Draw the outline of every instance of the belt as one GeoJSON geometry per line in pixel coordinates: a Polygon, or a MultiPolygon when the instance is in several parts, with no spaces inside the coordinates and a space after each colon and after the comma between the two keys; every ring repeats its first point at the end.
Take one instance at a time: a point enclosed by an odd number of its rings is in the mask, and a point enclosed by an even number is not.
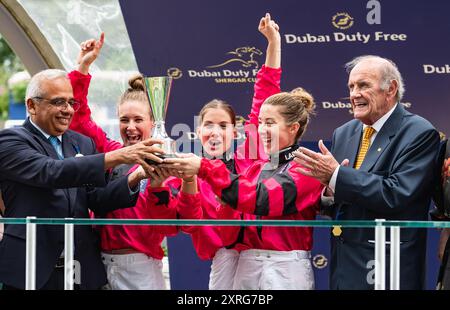
{"type": "Polygon", "coordinates": [[[103,253],[112,255],[129,254],[142,253],[134,249],[130,248],[124,248],[126,249],[122,249],[106,250],[102,250],[103,253]]]}
{"type": "Polygon", "coordinates": [[[297,259],[307,259],[311,258],[311,251],[301,250],[284,251],[270,250],[254,249],[244,250],[244,251],[240,252],[240,256],[250,258],[257,258],[261,259],[268,258],[297,259]]]}

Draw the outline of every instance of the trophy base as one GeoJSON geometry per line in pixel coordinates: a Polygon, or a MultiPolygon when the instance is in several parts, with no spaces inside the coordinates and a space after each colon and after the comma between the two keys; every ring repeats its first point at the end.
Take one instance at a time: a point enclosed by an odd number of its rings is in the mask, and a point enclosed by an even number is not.
{"type": "MultiPolygon", "coordinates": [[[[174,154],[154,154],[157,156],[162,159],[171,158],[176,158],[178,157],[174,154]]],[[[145,162],[149,164],[150,165],[158,165],[161,164],[150,159],[145,159],[145,162]]]]}

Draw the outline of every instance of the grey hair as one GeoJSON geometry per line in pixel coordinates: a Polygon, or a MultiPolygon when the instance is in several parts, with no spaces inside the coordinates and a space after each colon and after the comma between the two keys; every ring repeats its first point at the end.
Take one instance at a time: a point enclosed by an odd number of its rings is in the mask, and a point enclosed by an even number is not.
{"type": "Polygon", "coordinates": [[[398,84],[398,90],[396,96],[396,100],[399,101],[402,99],[405,91],[405,84],[396,64],[392,60],[378,56],[372,55],[363,55],[353,59],[349,62],[345,64],[345,66],[347,73],[350,73],[353,68],[358,64],[362,62],[374,62],[379,64],[381,76],[381,87],[383,90],[387,90],[392,80],[396,80],[398,84]]]}
{"type": "Polygon", "coordinates": [[[57,69],[48,69],[40,72],[34,75],[31,79],[28,85],[26,90],[25,101],[31,98],[36,97],[44,97],[45,95],[42,89],[42,82],[45,80],[53,80],[61,78],[68,78],[66,71],[57,69]]]}

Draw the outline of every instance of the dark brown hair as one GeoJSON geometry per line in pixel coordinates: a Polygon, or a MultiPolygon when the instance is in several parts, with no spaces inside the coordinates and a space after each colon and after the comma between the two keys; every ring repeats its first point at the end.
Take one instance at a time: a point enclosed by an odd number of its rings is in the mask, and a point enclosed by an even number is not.
{"type": "Polygon", "coordinates": [[[214,99],[209,102],[203,106],[199,113],[199,124],[200,126],[203,121],[203,119],[209,108],[210,109],[221,109],[225,111],[230,117],[233,125],[234,127],[236,124],[236,115],[231,105],[224,101],[219,99],[214,99]]]}

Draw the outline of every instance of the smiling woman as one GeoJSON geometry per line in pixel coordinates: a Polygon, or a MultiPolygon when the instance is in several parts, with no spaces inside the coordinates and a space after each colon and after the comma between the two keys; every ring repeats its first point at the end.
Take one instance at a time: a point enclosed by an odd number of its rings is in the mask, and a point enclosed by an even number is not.
{"type": "Polygon", "coordinates": [[[204,150],[204,153],[211,157],[216,157],[218,158],[222,157],[224,153],[230,150],[234,138],[236,138],[237,132],[235,127],[236,123],[236,116],[231,106],[223,100],[214,99],[205,105],[201,110],[199,114],[199,126],[197,129],[197,133],[200,138],[201,143],[204,150]]]}
{"type": "Polygon", "coordinates": [[[123,95],[121,96],[118,107],[118,114],[120,123],[119,126],[122,139],[125,146],[134,144],[139,142],[142,140],[150,138],[153,125],[150,108],[147,97],[145,93],[144,83],[142,75],[139,74],[129,79],[129,87],[123,95]]]}
{"type": "MultiPolygon", "coordinates": [[[[99,229],[101,240],[100,246],[109,284],[112,289],[166,289],[163,271],[163,254],[162,243],[166,235],[174,236],[178,231],[178,227],[172,226],[160,227],[144,226],[104,226],[99,229]]],[[[129,81],[129,86],[118,101],[118,110],[120,133],[123,143],[108,139],[104,131],[93,121],[87,98],[90,80],[89,69],[91,64],[98,56],[103,45],[104,36],[102,33],[99,40],[91,39],[80,44],[79,66],[77,71],[72,71],[69,76],[73,86],[74,97],[80,102],[80,109],[75,113],[70,128],[86,135],[94,140],[98,151],[107,153],[120,148],[137,144],[141,141],[149,139],[153,125],[150,108],[144,86],[143,76],[139,74],[132,76],[129,81]]],[[[189,219],[201,217],[200,198],[198,193],[196,180],[191,178],[188,182],[175,178],[169,178],[169,171],[156,167],[139,184],[139,197],[135,206],[125,210],[116,210],[103,215],[107,218],[126,219],[136,219],[157,218],[170,219],[181,218],[189,219]],[[176,193],[168,190],[176,188],[176,193]]],[[[139,167],[130,165],[124,165],[114,169],[111,175],[116,176],[129,174],[139,167]]]]}

